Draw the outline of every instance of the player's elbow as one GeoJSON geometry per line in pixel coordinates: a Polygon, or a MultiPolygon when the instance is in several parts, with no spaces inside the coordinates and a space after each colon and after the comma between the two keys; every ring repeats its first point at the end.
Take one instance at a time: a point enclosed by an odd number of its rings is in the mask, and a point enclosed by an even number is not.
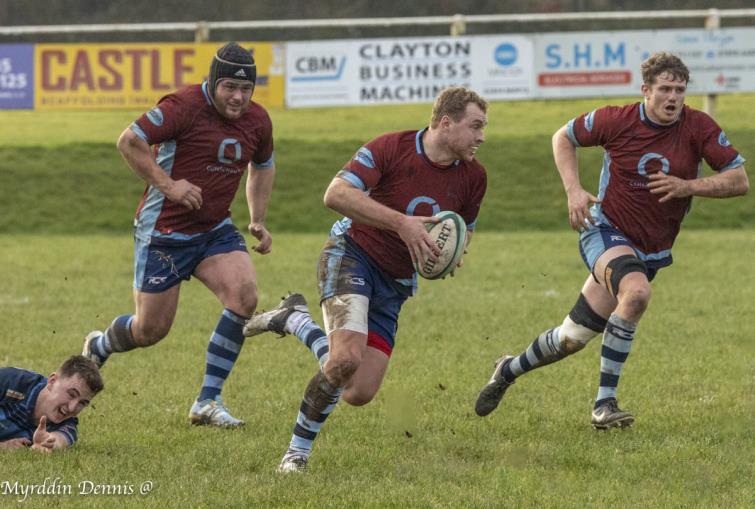
{"type": "Polygon", "coordinates": [[[334,210],[338,210],[339,206],[342,201],[343,191],[342,187],[335,179],[327,188],[323,198],[323,202],[326,207],[334,210]]]}

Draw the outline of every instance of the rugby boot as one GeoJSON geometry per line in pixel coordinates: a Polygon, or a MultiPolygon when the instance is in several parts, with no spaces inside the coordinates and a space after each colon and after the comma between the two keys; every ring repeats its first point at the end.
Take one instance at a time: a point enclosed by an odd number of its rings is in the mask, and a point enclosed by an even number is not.
{"type": "Polygon", "coordinates": [[[303,295],[296,293],[291,293],[285,297],[277,307],[269,311],[260,313],[256,313],[245,323],[242,334],[246,337],[254,336],[268,331],[277,333],[281,339],[283,337],[290,332],[285,330],[286,322],[290,315],[295,312],[309,313],[306,301],[303,295]]]}
{"type": "Polygon", "coordinates": [[[515,382],[508,382],[503,378],[502,371],[514,358],[513,356],[505,355],[496,361],[494,372],[489,381],[479,393],[475,406],[475,411],[479,417],[486,416],[496,409],[509,386],[515,382]]]}
{"type": "Polygon", "coordinates": [[[632,425],[634,421],[634,416],[627,412],[621,410],[618,406],[617,400],[613,398],[609,398],[599,406],[592,411],[591,424],[595,429],[604,430],[612,428],[625,428],[632,425]]]}

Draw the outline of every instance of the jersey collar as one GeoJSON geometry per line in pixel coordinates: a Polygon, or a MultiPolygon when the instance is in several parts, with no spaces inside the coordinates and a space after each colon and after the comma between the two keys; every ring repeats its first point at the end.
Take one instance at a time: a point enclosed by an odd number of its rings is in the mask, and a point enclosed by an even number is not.
{"type": "Polygon", "coordinates": [[[415,141],[416,153],[422,157],[428,164],[435,168],[440,169],[449,169],[456,166],[460,165],[460,160],[456,160],[449,165],[442,165],[435,163],[426,155],[423,142],[423,135],[427,132],[428,128],[426,127],[416,132],[415,141]]]}

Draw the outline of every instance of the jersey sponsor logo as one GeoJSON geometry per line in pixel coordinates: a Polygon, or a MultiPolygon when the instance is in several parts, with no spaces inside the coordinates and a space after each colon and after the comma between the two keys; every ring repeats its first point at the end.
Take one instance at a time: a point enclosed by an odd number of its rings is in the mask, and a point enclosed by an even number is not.
{"type": "Polygon", "coordinates": [[[638,164],[637,170],[640,175],[647,176],[648,173],[646,168],[649,162],[654,161],[659,161],[661,165],[660,171],[666,174],[670,173],[670,164],[667,158],[661,154],[655,153],[645,153],[641,158],[638,164]]]}
{"type": "Polygon", "coordinates": [[[243,172],[243,170],[238,168],[220,165],[210,165],[206,167],[206,171],[210,173],[217,173],[233,175],[237,175],[243,172]]]}
{"type": "Polygon", "coordinates": [[[721,131],[718,137],[718,144],[724,147],[729,147],[731,144],[726,136],[724,131],[721,131]]]}
{"type": "Polygon", "coordinates": [[[19,400],[23,400],[25,398],[25,394],[11,389],[8,389],[5,394],[5,397],[19,400]]]}
{"type": "Polygon", "coordinates": [[[413,216],[415,210],[418,205],[423,204],[429,204],[432,208],[432,216],[440,212],[440,207],[436,200],[430,197],[424,196],[419,196],[411,200],[407,207],[406,212],[407,215],[413,216]]]}
{"type": "Polygon", "coordinates": [[[159,107],[153,107],[146,115],[149,121],[156,126],[162,126],[164,121],[164,117],[162,112],[159,107]]]}
{"type": "Polygon", "coordinates": [[[234,138],[226,138],[219,145],[217,156],[220,163],[229,164],[233,164],[241,159],[241,145],[239,141],[234,138]]]}
{"type": "Polygon", "coordinates": [[[365,147],[361,147],[354,156],[354,160],[355,160],[364,166],[373,169],[376,167],[373,156],[370,150],[365,147]]]}

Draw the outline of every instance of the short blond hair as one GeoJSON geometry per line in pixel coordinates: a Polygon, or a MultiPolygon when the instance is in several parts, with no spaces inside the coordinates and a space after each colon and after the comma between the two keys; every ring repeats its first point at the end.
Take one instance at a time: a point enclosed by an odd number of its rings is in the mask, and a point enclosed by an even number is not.
{"type": "Polygon", "coordinates": [[[471,103],[475,104],[485,113],[487,112],[488,102],[472,90],[462,87],[450,87],[443,90],[434,101],[430,124],[431,128],[436,128],[439,124],[443,116],[447,116],[457,123],[464,116],[467,105],[471,103]]]}

